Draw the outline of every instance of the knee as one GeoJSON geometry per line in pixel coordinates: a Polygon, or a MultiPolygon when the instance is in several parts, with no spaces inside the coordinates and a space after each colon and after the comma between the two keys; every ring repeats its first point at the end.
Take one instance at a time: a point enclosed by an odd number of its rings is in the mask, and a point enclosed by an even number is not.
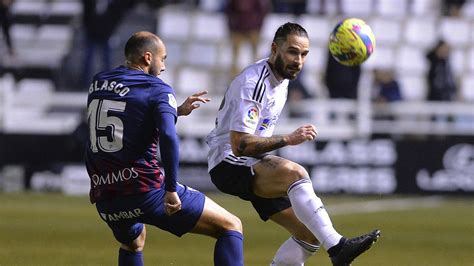
{"type": "Polygon", "coordinates": [[[243,232],[243,228],[241,220],[236,216],[232,214],[231,214],[227,217],[226,222],[221,226],[223,226],[222,230],[225,231],[237,231],[241,233],[243,232]]]}
{"type": "Polygon", "coordinates": [[[145,245],[146,234],[146,230],[145,227],[144,227],[141,233],[135,240],[128,244],[123,244],[122,243],[121,248],[131,252],[142,252],[145,245]]]}
{"type": "Polygon", "coordinates": [[[300,180],[300,179],[309,178],[309,175],[306,169],[302,166],[296,163],[290,163],[286,166],[288,173],[288,175],[291,180],[291,182],[294,182],[300,180]]]}

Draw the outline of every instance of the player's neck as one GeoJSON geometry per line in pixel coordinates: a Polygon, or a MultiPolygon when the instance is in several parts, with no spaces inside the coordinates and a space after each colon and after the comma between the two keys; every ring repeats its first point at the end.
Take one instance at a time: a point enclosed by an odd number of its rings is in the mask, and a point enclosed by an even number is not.
{"type": "Polygon", "coordinates": [[[127,63],[126,67],[127,66],[130,69],[132,69],[144,72],[144,73],[148,73],[143,69],[145,68],[143,68],[139,65],[131,63],[127,63]]]}
{"type": "Polygon", "coordinates": [[[282,82],[284,79],[283,77],[279,76],[276,70],[275,70],[273,62],[272,63],[269,59],[267,62],[267,63],[270,67],[271,71],[272,72],[274,77],[276,78],[278,82],[282,82]]]}

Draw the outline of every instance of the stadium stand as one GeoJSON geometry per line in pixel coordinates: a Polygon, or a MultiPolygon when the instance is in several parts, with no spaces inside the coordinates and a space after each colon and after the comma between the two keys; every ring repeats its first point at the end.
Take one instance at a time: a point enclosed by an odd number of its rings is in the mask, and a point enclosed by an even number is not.
{"type": "MultiPolygon", "coordinates": [[[[310,92],[317,96],[317,101],[302,102],[299,108],[307,108],[315,124],[334,129],[337,134],[327,134],[328,138],[357,136],[359,120],[371,120],[375,109],[386,108],[385,112],[403,113],[407,110],[418,112],[419,107],[428,112],[437,112],[424,101],[427,91],[425,77],[428,65],[425,56],[426,51],[440,38],[445,38],[453,47],[451,61],[459,86],[460,101],[472,104],[474,87],[472,78],[474,71],[474,1],[467,1],[461,17],[444,17],[440,15],[441,1],[417,0],[362,0],[358,1],[342,0],[341,14],[337,13],[334,3],[329,3],[327,13],[319,14],[317,1],[308,1],[308,13],[298,17],[288,14],[269,14],[264,22],[259,53],[261,57],[266,56],[276,27],[287,21],[297,21],[307,28],[311,39],[311,52],[302,75],[303,82],[310,92]],[[378,68],[395,70],[401,84],[403,96],[408,105],[376,106],[358,102],[329,102],[322,80],[327,55],[326,48],[327,37],[335,24],[343,17],[356,16],[367,20],[372,27],[377,38],[377,47],[375,52],[363,66],[361,90],[370,91],[371,87],[372,70],[378,68]],[[361,111],[361,105],[370,111],[361,111]],[[332,119],[334,112],[340,118],[332,119]],[[355,115],[356,121],[349,119],[355,115]]],[[[62,115],[70,115],[71,126],[51,127],[50,132],[69,132],[74,129],[74,123],[79,123],[86,92],[73,92],[71,76],[77,75],[77,61],[80,56],[80,32],[81,2],[77,0],[17,0],[12,8],[15,20],[12,30],[13,40],[18,50],[15,62],[2,62],[0,69],[2,87],[0,97],[4,104],[0,108],[3,132],[14,130],[10,117],[22,117],[22,121],[34,119],[31,109],[37,111],[36,117],[63,119],[62,115]],[[36,99],[25,102],[26,95],[36,95],[36,99]],[[74,72],[63,76],[65,66],[74,72]],[[9,74],[13,74],[13,84],[9,74]]],[[[168,54],[167,69],[161,78],[174,85],[180,99],[197,90],[208,89],[214,101],[196,115],[202,129],[190,131],[194,124],[178,125],[181,134],[205,134],[213,125],[213,116],[229,80],[228,71],[230,67],[230,45],[225,15],[219,12],[220,8],[219,1],[201,1],[198,8],[188,4],[193,1],[182,1],[185,3],[168,5],[156,11],[156,32],[166,41],[168,54]]],[[[128,18],[114,40],[118,44],[135,29],[140,29],[140,23],[128,18]]],[[[447,113],[473,115],[469,108],[449,108],[459,103],[437,106],[447,113]]],[[[41,123],[34,122],[26,126],[18,124],[18,130],[37,132],[46,132],[41,123]]],[[[244,46],[239,59],[239,65],[243,67],[251,62],[250,47],[244,46]]],[[[368,131],[388,132],[391,128],[379,126],[368,131]]],[[[114,52],[116,62],[121,63],[121,50],[114,52]]],[[[425,132],[421,129],[420,134],[444,134],[444,131],[425,132]]],[[[287,124],[300,122],[283,117],[287,124]]],[[[391,121],[402,123],[405,115],[397,116],[401,121],[391,121]]],[[[417,132],[414,124],[409,133],[417,132]]]]}

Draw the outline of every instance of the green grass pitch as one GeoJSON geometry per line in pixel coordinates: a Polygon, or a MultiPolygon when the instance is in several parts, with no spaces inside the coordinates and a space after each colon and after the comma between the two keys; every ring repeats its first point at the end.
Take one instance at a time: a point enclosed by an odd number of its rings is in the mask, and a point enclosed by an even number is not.
{"type": "MultiPolygon", "coordinates": [[[[405,204],[401,207],[388,205],[381,210],[359,214],[360,203],[401,199],[398,197],[368,197],[320,196],[327,206],[335,226],[340,233],[352,237],[376,228],[382,229],[382,237],[373,248],[359,258],[353,265],[436,266],[474,266],[474,198],[442,198],[431,205],[419,205],[416,199],[405,204]],[[342,204],[356,204],[351,213],[335,210],[342,204]]],[[[0,194],[0,265],[116,265],[118,246],[107,226],[99,219],[94,206],[89,203],[87,197],[68,197],[56,194],[0,194]]],[[[179,238],[149,226],[144,255],[146,265],[171,265],[175,266],[202,265],[212,265],[214,240],[207,237],[189,234],[179,238]]],[[[244,224],[245,244],[245,265],[268,265],[279,245],[289,237],[288,233],[271,222],[264,223],[259,219],[249,203],[221,194],[209,194],[210,197],[241,218],[244,224]]],[[[330,266],[325,250],[320,250],[317,254],[308,260],[307,265],[330,266]]]]}

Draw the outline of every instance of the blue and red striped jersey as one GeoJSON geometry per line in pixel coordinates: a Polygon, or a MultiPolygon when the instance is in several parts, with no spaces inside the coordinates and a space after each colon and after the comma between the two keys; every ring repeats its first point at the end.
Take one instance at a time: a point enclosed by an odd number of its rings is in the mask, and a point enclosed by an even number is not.
{"type": "Polygon", "coordinates": [[[160,113],[167,112],[177,117],[177,106],[173,89],[157,77],[135,70],[122,66],[112,70],[101,72],[95,75],[88,92],[87,113],[89,132],[88,147],[86,153],[86,167],[91,180],[90,199],[92,203],[102,200],[127,195],[131,195],[145,192],[162,187],[164,179],[157,156],[159,133],[158,127],[160,113]]]}

